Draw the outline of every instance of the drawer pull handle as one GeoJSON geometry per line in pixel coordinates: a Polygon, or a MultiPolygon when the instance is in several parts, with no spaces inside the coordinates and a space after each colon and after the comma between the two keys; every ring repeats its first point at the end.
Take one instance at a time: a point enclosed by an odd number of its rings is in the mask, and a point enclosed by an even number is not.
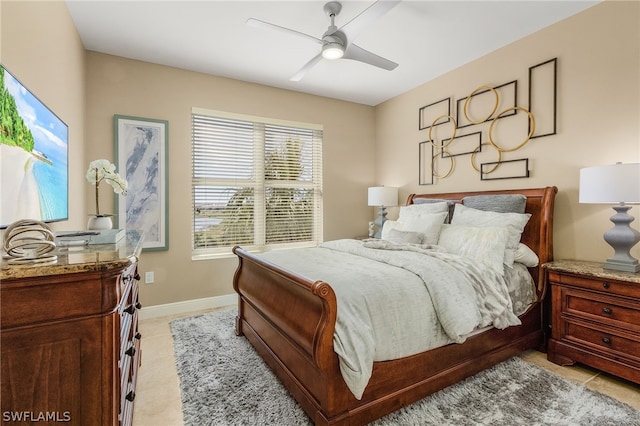
{"type": "Polygon", "coordinates": [[[134,401],[135,397],[135,393],[134,391],[130,391],[126,396],[125,399],[129,401],[134,401]]]}
{"type": "Polygon", "coordinates": [[[132,346],[130,347],[129,347],[125,353],[127,355],[131,357],[133,357],[135,355],[136,351],[134,347],[132,346]]]}
{"type": "Polygon", "coordinates": [[[138,301],[135,305],[136,309],[141,309],[142,307],[141,303],[139,302],[138,301]]]}
{"type": "Polygon", "coordinates": [[[131,305],[127,306],[128,307],[124,309],[124,313],[125,312],[132,315],[135,311],[135,306],[131,305]]]}
{"type": "Polygon", "coordinates": [[[137,332],[134,337],[135,339],[140,340],[142,336],[140,332],[137,332]]]}
{"type": "Polygon", "coordinates": [[[134,277],[135,280],[138,281],[139,281],[141,277],[140,276],[137,272],[136,275],[134,277]]]}
{"type": "Polygon", "coordinates": [[[603,282],[603,288],[608,289],[610,288],[610,284],[607,282],[603,282]]]}
{"type": "Polygon", "coordinates": [[[602,342],[608,345],[611,344],[611,339],[608,337],[604,337],[603,339],[602,337],[602,342]]]}
{"type": "Polygon", "coordinates": [[[612,309],[608,307],[606,307],[602,309],[603,313],[606,314],[612,314],[612,309]]]}

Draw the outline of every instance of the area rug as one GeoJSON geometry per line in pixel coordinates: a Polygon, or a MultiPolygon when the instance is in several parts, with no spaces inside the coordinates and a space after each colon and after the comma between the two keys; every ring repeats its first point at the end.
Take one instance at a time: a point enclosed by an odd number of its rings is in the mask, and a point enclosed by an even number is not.
{"type": "MultiPolygon", "coordinates": [[[[234,332],[235,309],[178,319],[171,322],[185,425],[312,425],[311,420],[297,404],[245,338],[236,336],[234,332]]],[[[510,425],[561,425],[640,426],[640,412],[623,403],[568,381],[548,371],[515,357],[376,421],[371,425],[510,425]]]]}

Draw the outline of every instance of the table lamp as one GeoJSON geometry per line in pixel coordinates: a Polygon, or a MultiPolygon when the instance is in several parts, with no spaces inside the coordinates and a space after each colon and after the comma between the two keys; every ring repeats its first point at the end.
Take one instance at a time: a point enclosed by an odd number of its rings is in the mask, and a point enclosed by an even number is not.
{"type": "Polygon", "coordinates": [[[377,228],[374,238],[380,238],[383,225],[386,220],[386,207],[393,206],[397,206],[398,202],[398,188],[381,186],[379,187],[372,187],[368,188],[368,206],[379,206],[378,215],[374,223],[377,228]]]}
{"type": "Polygon", "coordinates": [[[604,240],[614,248],[614,256],[604,263],[605,269],[633,272],[640,272],[640,264],[637,259],[630,255],[631,248],[640,241],[640,232],[630,227],[630,223],[635,219],[626,212],[632,207],[627,204],[640,204],[640,163],[617,163],[612,165],[583,168],[580,171],[579,202],[584,203],[615,204],[612,208],[617,212],[609,219],[614,223],[614,227],[604,233],[604,240]]]}

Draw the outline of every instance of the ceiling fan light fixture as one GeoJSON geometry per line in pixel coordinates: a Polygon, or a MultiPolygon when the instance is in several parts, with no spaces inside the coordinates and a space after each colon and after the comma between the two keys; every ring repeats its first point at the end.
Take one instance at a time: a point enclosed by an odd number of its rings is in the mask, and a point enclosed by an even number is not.
{"type": "Polygon", "coordinates": [[[331,42],[333,43],[328,43],[323,46],[322,53],[323,58],[330,60],[334,60],[342,58],[344,54],[344,47],[339,43],[331,42]]]}

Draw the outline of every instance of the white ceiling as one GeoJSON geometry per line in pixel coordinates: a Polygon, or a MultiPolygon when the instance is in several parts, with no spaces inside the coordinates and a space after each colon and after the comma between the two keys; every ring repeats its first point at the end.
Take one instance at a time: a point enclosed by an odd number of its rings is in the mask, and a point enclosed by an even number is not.
{"type": "MultiPolygon", "coordinates": [[[[336,61],[323,60],[297,82],[289,80],[298,70],[320,51],[320,45],[304,38],[246,25],[246,20],[251,17],[321,38],[329,25],[329,19],[323,10],[324,1],[231,1],[203,0],[197,1],[67,0],[67,5],[85,47],[89,50],[297,91],[369,105],[375,105],[427,82],[453,69],[594,5],[599,1],[526,1],[520,0],[486,1],[453,1],[405,0],[362,31],[355,41],[359,46],[400,64],[394,71],[388,71],[355,61],[343,59],[336,61]]],[[[342,10],[335,20],[338,29],[374,3],[374,1],[342,1],[342,10]]]]}

